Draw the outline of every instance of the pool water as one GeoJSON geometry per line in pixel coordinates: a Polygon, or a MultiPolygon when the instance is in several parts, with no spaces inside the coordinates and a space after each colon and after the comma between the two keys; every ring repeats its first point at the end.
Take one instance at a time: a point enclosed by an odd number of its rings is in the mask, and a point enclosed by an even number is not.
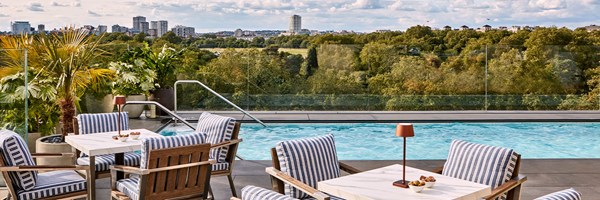
{"type": "MultiPolygon", "coordinates": [[[[446,159],[451,141],[457,139],[483,144],[513,148],[525,158],[600,158],[600,123],[430,123],[428,124],[414,124],[415,137],[407,138],[407,159],[416,160],[446,159]]],[[[300,124],[269,124],[266,128],[258,124],[246,124],[241,125],[240,138],[244,139],[238,150],[238,156],[248,160],[270,160],[270,148],[274,147],[277,142],[282,141],[323,135],[329,133],[334,134],[339,160],[397,160],[402,159],[402,138],[395,136],[395,124],[381,123],[300,124]]],[[[193,132],[190,128],[183,125],[173,125],[160,132],[164,135],[185,134],[193,132]]]]}

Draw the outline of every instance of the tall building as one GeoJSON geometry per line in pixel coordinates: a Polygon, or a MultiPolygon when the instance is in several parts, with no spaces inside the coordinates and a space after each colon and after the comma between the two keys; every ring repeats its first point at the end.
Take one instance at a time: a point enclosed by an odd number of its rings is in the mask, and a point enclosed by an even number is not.
{"type": "Polygon", "coordinates": [[[301,30],[301,16],[297,15],[292,15],[290,18],[289,27],[289,31],[291,34],[295,34],[300,32],[301,30]]]}
{"type": "Polygon", "coordinates": [[[195,34],[195,28],[191,27],[181,26],[183,25],[178,25],[173,28],[172,27],[172,32],[176,35],[180,37],[193,37],[195,34]]]}
{"type": "Polygon", "coordinates": [[[28,33],[30,33],[31,27],[30,23],[27,21],[14,21],[16,22],[11,22],[11,30],[13,35],[28,33]]]}
{"type": "Polygon", "coordinates": [[[133,17],[133,29],[134,33],[136,30],[137,32],[141,31],[141,22],[146,22],[146,17],[140,16],[135,16],[137,17],[133,17]]]}
{"type": "Polygon", "coordinates": [[[158,29],[158,21],[151,21],[150,24],[150,29],[158,29]]]}
{"type": "Polygon", "coordinates": [[[157,29],[157,37],[160,37],[167,33],[169,31],[168,26],[168,21],[164,20],[160,20],[159,22],[158,20],[158,25],[156,29],[157,29]]]}
{"type": "Polygon", "coordinates": [[[111,29],[112,34],[113,33],[117,33],[119,32],[124,33],[129,32],[129,28],[115,24],[117,25],[113,25],[111,29]]]}
{"type": "Polygon", "coordinates": [[[107,32],[107,26],[105,25],[98,25],[96,32],[96,35],[99,35],[107,32]]]}
{"type": "Polygon", "coordinates": [[[139,31],[142,33],[148,34],[148,31],[150,27],[149,28],[149,23],[144,21],[145,22],[140,22],[140,27],[139,31]]]}
{"type": "Polygon", "coordinates": [[[43,24],[39,24],[38,27],[38,33],[46,32],[45,31],[45,25],[43,24]]]}

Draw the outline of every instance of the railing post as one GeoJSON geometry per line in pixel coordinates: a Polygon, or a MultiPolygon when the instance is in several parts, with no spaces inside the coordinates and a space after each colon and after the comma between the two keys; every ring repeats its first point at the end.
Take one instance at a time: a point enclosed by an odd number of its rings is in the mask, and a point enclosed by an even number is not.
{"type": "Polygon", "coordinates": [[[488,46],[486,43],[485,50],[485,85],[485,95],[484,110],[487,111],[488,107],[488,46]]]}

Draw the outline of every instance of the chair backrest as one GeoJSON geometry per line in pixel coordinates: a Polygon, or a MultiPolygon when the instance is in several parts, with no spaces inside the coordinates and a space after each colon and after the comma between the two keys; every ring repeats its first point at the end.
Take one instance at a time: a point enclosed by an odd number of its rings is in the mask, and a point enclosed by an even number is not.
{"type": "MultiPolygon", "coordinates": [[[[24,166],[22,165],[32,166],[36,165],[24,140],[16,133],[9,130],[0,130],[0,166],[24,166]]],[[[15,189],[28,191],[35,187],[37,179],[37,171],[25,171],[23,172],[3,172],[3,174],[5,181],[13,193],[15,189]]]]}
{"type": "Polygon", "coordinates": [[[541,197],[539,197],[533,200],[580,200],[582,199],[581,194],[572,188],[568,189],[567,189],[548,194],[541,197]]]}
{"type": "MultiPolygon", "coordinates": [[[[105,132],[118,131],[117,121],[118,117],[118,112],[114,112],[112,113],[104,113],[84,114],[80,114],[76,116],[77,124],[77,128],[75,134],[87,134],[105,132]]],[[[121,112],[121,130],[129,130],[129,120],[127,112],[121,112]]]]}
{"type": "MultiPolygon", "coordinates": [[[[237,144],[230,145],[228,151],[227,149],[227,154],[225,160],[225,162],[229,163],[228,171],[231,172],[233,168],[233,163],[234,163],[236,159],[237,150],[239,146],[239,143],[235,143],[237,144]]],[[[231,140],[235,140],[239,138],[239,133],[241,125],[239,122],[235,122],[235,125],[232,133],[231,140]]]]}
{"type": "MultiPolygon", "coordinates": [[[[208,193],[211,169],[211,165],[208,163],[203,165],[155,172],[150,173],[141,177],[140,188],[140,195],[145,199],[169,199],[175,197],[194,197],[199,196],[206,198],[208,193]]],[[[204,134],[190,134],[188,135],[147,139],[142,142],[142,169],[152,169],[209,161],[210,143],[204,143],[204,134]]]]}
{"type": "Polygon", "coordinates": [[[242,196],[241,197],[242,200],[297,200],[297,199],[289,197],[273,191],[259,187],[248,185],[241,189],[242,196]]]}
{"type": "MultiPolygon", "coordinates": [[[[520,164],[520,155],[511,149],[467,142],[458,140],[454,140],[451,144],[448,157],[443,167],[442,175],[443,175],[488,185],[493,189],[501,185],[509,180],[518,176],[520,164]]],[[[497,199],[506,199],[508,194],[504,194],[497,199]]]]}
{"type": "MultiPolygon", "coordinates": [[[[207,134],[207,142],[213,144],[217,144],[222,142],[231,140],[233,135],[236,124],[236,122],[234,118],[217,115],[212,114],[208,112],[203,112],[199,118],[196,130],[197,133],[202,132],[207,134]]],[[[215,160],[219,163],[226,162],[227,155],[230,148],[226,146],[211,150],[210,154],[210,158],[215,160]]]]}
{"type": "MultiPolygon", "coordinates": [[[[295,140],[285,141],[277,143],[275,148],[272,149],[272,153],[273,167],[310,186],[316,188],[318,182],[335,178],[340,177],[340,168],[333,135],[329,134],[328,135],[310,138],[295,140]]],[[[289,184],[282,183],[280,180],[272,179],[274,189],[280,193],[299,199],[307,198],[310,196],[289,184]]]]}

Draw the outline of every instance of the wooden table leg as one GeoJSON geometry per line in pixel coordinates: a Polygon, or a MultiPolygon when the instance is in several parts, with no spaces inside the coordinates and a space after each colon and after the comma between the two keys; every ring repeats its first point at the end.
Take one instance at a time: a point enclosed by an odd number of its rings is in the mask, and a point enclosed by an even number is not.
{"type": "Polygon", "coordinates": [[[88,199],[93,200],[95,199],[96,189],[95,191],[96,179],[95,160],[95,156],[89,156],[89,163],[90,169],[89,176],[88,195],[89,195],[88,199]]]}
{"type": "MultiPolygon", "coordinates": [[[[124,165],[124,153],[116,153],[115,156],[115,165],[124,165]]],[[[119,180],[124,179],[124,173],[121,171],[117,171],[116,178],[116,180],[119,180]]]]}

